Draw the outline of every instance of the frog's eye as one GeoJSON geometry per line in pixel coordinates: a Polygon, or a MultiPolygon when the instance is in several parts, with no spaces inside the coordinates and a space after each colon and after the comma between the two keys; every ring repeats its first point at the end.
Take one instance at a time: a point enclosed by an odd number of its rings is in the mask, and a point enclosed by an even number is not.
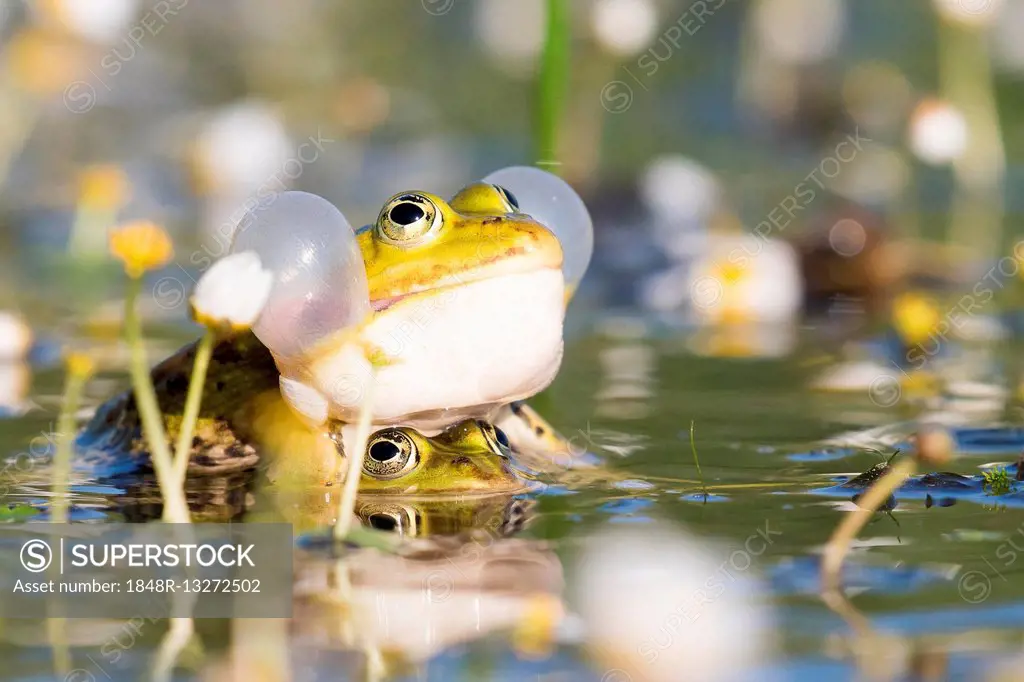
{"type": "Polygon", "coordinates": [[[508,438],[504,431],[497,427],[489,423],[482,420],[478,420],[478,424],[491,450],[497,454],[508,457],[511,456],[511,446],[508,438]]]}
{"type": "Polygon", "coordinates": [[[398,195],[389,200],[379,215],[377,226],[379,236],[385,241],[400,245],[409,245],[417,242],[433,232],[441,221],[441,213],[432,200],[422,194],[409,193],[398,195]]]}
{"type": "Polygon", "coordinates": [[[403,536],[417,536],[419,527],[422,527],[422,516],[412,507],[407,505],[388,502],[371,502],[359,505],[358,514],[363,521],[372,528],[377,530],[393,532],[403,536]]]}
{"type": "Polygon", "coordinates": [[[274,272],[275,279],[269,298],[253,329],[256,335],[277,357],[294,357],[322,339],[363,320],[370,310],[368,287],[364,264],[354,231],[342,213],[328,201],[316,195],[298,191],[287,191],[273,196],[266,205],[257,206],[244,216],[237,227],[231,249],[235,253],[252,250],[257,253],[263,266],[274,272]]]}
{"type": "Polygon", "coordinates": [[[370,477],[381,480],[386,480],[399,477],[411,471],[418,462],[418,452],[415,443],[408,435],[397,429],[385,429],[374,435],[369,442],[363,464],[363,472],[370,477]]]}
{"type": "Polygon", "coordinates": [[[512,209],[512,212],[520,212],[520,206],[517,197],[510,191],[505,188],[498,185],[494,185],[495,190],[499,193],[512,209]]]}
{"type": "Polygon", "coordinates": [[[519,211],[528,215],[551,230],[559,238],[563,251],[563,271],[568,288],[574,289],[583,276],[589,264],[593,249],[593,227],[591,218],[584,203],[572,187],[559,177],[535,167],[517,166],[503,169],[489,175],[483,180],[498,188],[519,211]]]}

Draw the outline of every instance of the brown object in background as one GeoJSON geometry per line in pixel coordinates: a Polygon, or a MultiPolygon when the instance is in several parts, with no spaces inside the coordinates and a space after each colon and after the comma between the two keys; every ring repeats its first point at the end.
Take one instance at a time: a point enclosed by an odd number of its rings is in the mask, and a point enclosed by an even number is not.
{"type": "Polygon", "coordinates": [[[883,311],[894,284],[905,275],[906,264],[895,258],[887,235],[888,227],[880,215],[851,203],[844,203],[823,213],[813,220],[809,228],[794,244],[800,256],[800,266],[805,285],[804,307],[807,312],[814,314],[826,313],[836,300],[858,300],[867,314],[876,314],[883,311]]]}

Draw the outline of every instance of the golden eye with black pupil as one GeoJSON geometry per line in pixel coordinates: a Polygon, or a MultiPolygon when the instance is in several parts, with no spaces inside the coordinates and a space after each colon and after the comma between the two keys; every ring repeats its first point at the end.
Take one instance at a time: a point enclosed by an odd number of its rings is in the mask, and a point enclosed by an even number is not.
{"type": "Polygon", "coordinates": [[[418,454],[415,442],[407,435],[398,429],[386,429],[375,434],[368,443],[366,456],[363,463],[363,472],[370,477],[381,480],[385,480],[399,477],[411,471],[416,465],[418,461],[418,454]]]}
{"type": "Polygon", "coordinates": [[[503,456],[511,456],[511,449],[509,439],[503,430],[489,423],[479,419],[477,422],[486,440],[489,447],[496,453],[503,456]]]}
{"type": "Polygon", "coordinates": [[[512,212],[518,213],[520,210],[520,206],[517,198],[512,192],[498,185],[494,185],[494,187],[498,192],[502,196],[512,209],[512,212]]]}
{"type": "Polygon", "coordinates": [[[398,245],[409,245],[423,239],[435,230],[441,219],[441,213],[430,199],[420,194],[410,193],[398,195],[389,200],[380,213],[377,223],[378,236],[383,240],[398,245]]]}

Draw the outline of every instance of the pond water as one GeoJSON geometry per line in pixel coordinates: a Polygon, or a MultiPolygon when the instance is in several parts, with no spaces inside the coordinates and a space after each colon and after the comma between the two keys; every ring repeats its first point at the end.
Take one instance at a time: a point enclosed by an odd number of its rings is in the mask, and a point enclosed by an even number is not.
{"type": "MultiPolygon", "coordinates": [[[[405,563],[400,570],[354,560],[350,576],[357,598],[377,624],[355,624],[355,633],[373,632],[387,642],[388,662],[402,653],[407,663],[393,668],[395,680],[625,680],[624,673],[586,658],[572,617],[556,629],[555,642],[537,652],[515,637],[516,595],[543,591],[565,599],[571,614],[580,540],[609,525],[637,533],[666,520],[718,545],[729,580],[759,580],[777,620],[775,645],[749,679],[855,679],[863,667],[882,660],[850,622],[868,623],[886,653],[884,670],[890,678],[939,679],[944,675],[975,678],[1017,654],[1024,629],[1024,588],[1017,546],[1024,548],[1023,492],[993,497],[982,487],[981,468],[994,462],[1013,464],[1024,445],[1024,432],[1013,429],[1015,413],[1003,403],[974,410],[977,399],[936,395],[916,407],[904,401],[884,407],[866,390],[830,394],[807,388],[825,368],[813,330],[792,330],[792,348],[767,358],[748,357],[757,350],[759,335],[748,331],[732,339],[712,338],[646,319],[590,315],[574,311],[563,368],[554,385],[531,403],[568,438],[602,460],[615,475],[595,483],[560,482],[555,474],[545,490],[518,499],[514,518],[504,502],[479,513],[478,520],[497,515],[479,552],[516,556],[513,570],[501,572],[502,560],[472,561],[439,589],[460,593],[462,581],[484,581],[483,597],[446,601],[444,614],[423,615],[395,595],[424,579],[405,563]],[[818,597],[818,554],[859,491],[838,485],[882,461],[915,430],[913,419],[923,413],[959,425],[952,430],[962,454],[944,469],[969,476],[955,485],[909,484],[888,514],[878,514],[854,543],[844,580],[855,615],[836,613],[818,597]],[[701,473],[689,446],[692,421],[701,473]],[[382,610],[394,609],[388,628],[381,629],[382,610]]],[[[346,640],[340,610],[312,599],[336,564],[312,544],[298,558],[295,617],[291,625],[298,679],[366,679],[359,636],[346,640]]],[[[69,626],[71,680],[130,680],[148,676],[165,623],[147,623],[137,633],[116,622],[71,620],[69,626]]],[[[260,520],[290,514],[308,535],[326,518],[315,511],[294,516],[294,505],[252,489],[238,477],[206,482],[192,494],[209,519],[260,520]]],[[[72,519],[88,522],[156,517],[160,511],[150,483],[75,480],[72,519]]],[[[3,680],[42,680],[55,678],[44,623],[10,619],[2,630],[3,680]]],[[[50,427],[62,377],[43,363],[35,373],[31,396],[41,408],[2,421],[0,448],[14,456],[50,427]]],[[[230,632],[248,626],[256,643],[267,625],[199,620],[203,648],[188,647],[176,677],[189,680],[225,650],[230,632]]],[[[45,509],[48,492],[44,478],[27,476],[8,490],[4,503],[45,509]]],[[[987,382],[1008,348],[970,348],[975,375],[987,382]]],[[[444,528],[424,508],[396,518],[396,528],[444,528]]],[[[112,373],[89,387],[89,407],[112,394],[125,379],[112,373]]],[[[177,329],[159,342],[162,350],[173,349],[187,334],[177,329]]],[[[10,523],[45,519],[45,513],[27,518],[11,512],[10,523]]],[[[651,637],[667,636],[663,625],[653,624],[651,637]]]]}

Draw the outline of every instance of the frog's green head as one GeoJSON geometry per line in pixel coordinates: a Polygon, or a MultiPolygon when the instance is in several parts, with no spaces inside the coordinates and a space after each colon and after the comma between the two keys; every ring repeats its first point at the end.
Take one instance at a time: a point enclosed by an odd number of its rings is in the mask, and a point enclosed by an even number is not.
{"type": "Polygon", "coordinates": [[[508,439],[502,431],[483,421],[469,419],[455,424],[436,436],[426,437],[414,429],[403,427],[385,428],[374,433],[368,441],[359,489],[360,495],[377,494],[410,497],[447,495],[454,496],[481,494],[506,493],[523,490],[526,484],[511,466],[508,439]]]}
{"type": "Polygon", "coordinates": [[[563,259],[562,246],[553,232],[530,216],[520,212],[512,196],[505,191],[485,183],[476,183],[459,192],[450,203],[436,195],[420,191],[406,191],[395,195],[385,203],[374,225],[359,232],[359,245],[366,268],[370,299],[375,309],[380,310],[405,296],[470,284],[481,280],[518,274],[560,270],[563,259]]]}

